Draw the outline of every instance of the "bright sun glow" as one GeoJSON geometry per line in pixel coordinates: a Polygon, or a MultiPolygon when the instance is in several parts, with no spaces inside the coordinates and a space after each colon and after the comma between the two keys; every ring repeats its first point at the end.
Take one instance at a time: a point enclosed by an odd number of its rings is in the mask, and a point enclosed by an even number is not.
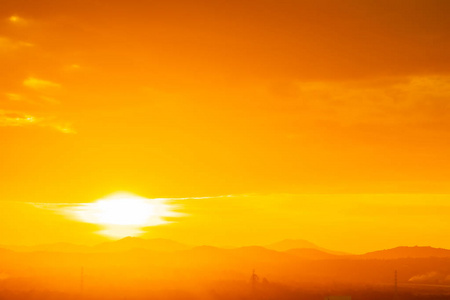
{"type": "Polygon", "coordinates": [[[177,217],[181,213],[173,212],[174,206],[168,203],[168,199],[151,199],[142,197],[129,193],[117,193],[90,203],[82,204],[74,208],[69,209],[68,213],[80,220],[89,223],[98,224],[104,228],[99,233],[110,237],[119,238],[127,236],[137,236],[144,233],[143,227],[162,225],[170,222],[165,219],[168,217],[177,217]]]}
{"type": "Polygon", "coordinates": [[[99,200],[91,205],[91,208],[94,212],[95,223],[107,225],[145,225],[156,213],[157,208],[155,203],[150,203],[144,198],[126,194],[124,195],[117,195],[111,196],[105,199],[99,200]]]}

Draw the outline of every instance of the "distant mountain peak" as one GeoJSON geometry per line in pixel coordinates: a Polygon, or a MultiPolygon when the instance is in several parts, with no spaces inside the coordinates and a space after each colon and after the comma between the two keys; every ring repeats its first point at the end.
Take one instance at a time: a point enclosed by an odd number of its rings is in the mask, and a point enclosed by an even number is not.
{"type": "Polygon", "coordinates": [[[415,258],[444,257],[450,257],[450,250],[441,248],[436,248],[429,246],[399,246],[399,247],[371,252],[359,256],[362,258],[375,259],[388,259],[411,258],[415,258]]]}
{"type": "Polygon", "coordinates": [[[136,237],[130,236],[128,236],[121,239],[115,241],[117,242],[124,241],[143,241],[144,239],[136,237]]]}
{"type": "Polygon", "coordinates": [[[281,241],[267,246],[265,248],[282,252],[294,249],[314,249],[319,250],[326,253],[337,255],[347,255],[347,253],[340,252],[327,249],[317,246],[317,245],[306,240],[300,239],[285,239],[281,241]]]}
{"type": "Polygon", "coordinates": [[[284,239],[284,240],[268,245],[266,248],[275,250],[280,251],[285,251],[293,249],[304,248],[315,248],[313,249],[319,248],[318,246],[306,240],[298,239],[284,239]]]}
{"type": "Polygon", "coordinates": [[[116,252],[119,251],[126,251],[134,249],[142,249],[156,251],[177,251],[189,249],[190,247],[181,243],[167,239],[158,238],[152,239],[145,239],[137,237],[128,236],[119,240],[103,243],[94,247],[98,251],[116,252]]]}

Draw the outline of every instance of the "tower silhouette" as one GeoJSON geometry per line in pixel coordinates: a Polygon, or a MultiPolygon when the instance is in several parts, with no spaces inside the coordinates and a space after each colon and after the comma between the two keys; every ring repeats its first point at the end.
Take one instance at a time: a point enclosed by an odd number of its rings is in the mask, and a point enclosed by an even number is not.
{"type": "Polygon", "coordinates": [[[256,298],[256,292],[257,286],[259,279],[258,275],[255,273],[255,269],[253,269],[253,272],[251,276],[251,284],[253,297],[256,298]]]}

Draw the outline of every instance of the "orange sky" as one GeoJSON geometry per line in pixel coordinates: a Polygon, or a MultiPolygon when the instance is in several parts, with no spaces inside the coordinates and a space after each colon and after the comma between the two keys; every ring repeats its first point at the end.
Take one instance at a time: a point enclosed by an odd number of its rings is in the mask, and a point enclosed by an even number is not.
{"type": "Polygon", "coordinates": [[[449,152],[450,48],[450,4],[447,0],[397,1],[277,1],[273,0],[223,1],[48,1],[3,0],[0,15],[0,167],[0,244],[30,244],[63,240],[81,243],[94,243],[102,240],[94,231],[93,227],[23,203],[87,203],[118,191],[127,191],[150,198],[161,197],[180,198],[236,195],[228,198],[182,200],[186,215],[172,224],[152,227],[146,236],[167,237],[190,243],[233,245],[269,243],[284,238],[304,238],[326,247],[355,252],[400,245],[430,245],[450,248],[448,239],[450,206],[448,201],[450,168],[449,152]]]}

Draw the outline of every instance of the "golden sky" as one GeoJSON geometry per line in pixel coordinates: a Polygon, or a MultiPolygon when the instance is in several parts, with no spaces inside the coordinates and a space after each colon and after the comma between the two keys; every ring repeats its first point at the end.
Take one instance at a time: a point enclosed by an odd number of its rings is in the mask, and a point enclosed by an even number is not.
{"type": "Polygon", "coordinates": [[[179,198],[185,215],[170,224],[152,227],[146,236],[173,238],[184,242],[224,245],[263,244],[286,238],[303,238],[330,248],[355,252],[391,246],[416,244],[449,247],[450,215],[449,193],[450,165],[450,55],[450,2],[443,0],[397,1],[302,1],[298,0],[158,1],[49,1],[2,0],[0,12],[0,216],[0,244],[27,244],[61,241],[92,243],[102,239],[89,224],[74,221],[28,203],[89,203],[122,190],[148,198],[179,198]]]}

